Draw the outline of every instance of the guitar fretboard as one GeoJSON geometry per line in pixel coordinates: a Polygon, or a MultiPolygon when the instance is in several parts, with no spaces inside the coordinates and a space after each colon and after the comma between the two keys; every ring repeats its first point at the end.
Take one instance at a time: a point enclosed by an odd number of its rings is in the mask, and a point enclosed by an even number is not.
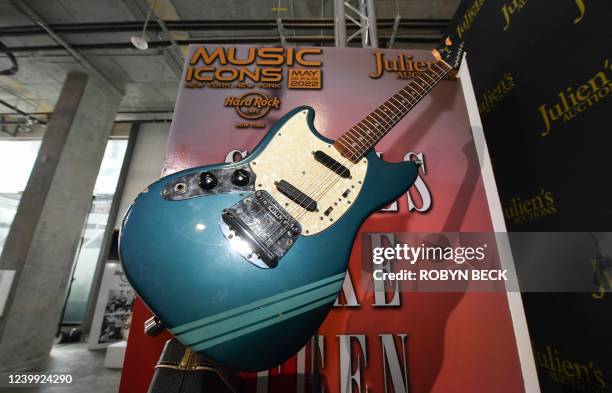
{"type": "Polygon", "coordinates": [[[334,142],[334,147],[345,157],[353,162],[357,162],[361,158],[381,140],[394,126],[398,122],[436,86],[452,68],[446,62],[438,61],[425,71],[417,74],[411,82],[368,115],[334,142]]]}

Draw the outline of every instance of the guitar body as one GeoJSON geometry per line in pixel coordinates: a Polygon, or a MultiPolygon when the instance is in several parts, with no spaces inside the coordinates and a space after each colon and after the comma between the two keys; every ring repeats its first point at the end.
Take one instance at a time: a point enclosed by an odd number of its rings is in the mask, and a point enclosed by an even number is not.
{"type": "Polygon", "coordinates": [[[300,349],[316,331],[328,313],[341,289],[354,239],[363,221],[372,213],[398,198],[416,179],[419,167],[413,162],[385,163],[372,150],[355,164],[342,157],[329,140],[318,133],[313,126],[314,112],[311,107],[299,107],[284,116],[269,132],[249,156],[239,162],[193,168],[167,176],[154,183],[138,196],[125,217],[120,236],[120,256],[128,279],[144,302],[178,340],[213,362],[238,370],[266,370],[287,359],[300,349]],[[255,249],[244,251],[244,245],[251,244],[255,249]],[[314,158],[313,152],[321,153],[318,160],[314,158]],[[286,182],[294,187],[280,187],[286,182]]]}

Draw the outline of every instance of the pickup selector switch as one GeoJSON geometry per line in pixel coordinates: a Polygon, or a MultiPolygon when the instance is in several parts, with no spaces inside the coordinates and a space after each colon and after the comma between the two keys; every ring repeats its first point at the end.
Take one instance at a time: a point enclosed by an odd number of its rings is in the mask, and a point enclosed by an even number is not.
{"type": "Polygon", "coordinates": [[[217,177],[213,174],[209,172],[203,172],[199,175],[198,180],[198,185],[204,190],[211,190],[215,188],[217,186],[218,182],[217,177]]]}
{"type": "Polygon", "coordinates": [[[237,169],[239,170],[234,171],[231,177],[231,181],[234,185],[239,187],[243,187],[249,184],[250,178],[250,176],[248,172],[242,169],[237,169]]]}

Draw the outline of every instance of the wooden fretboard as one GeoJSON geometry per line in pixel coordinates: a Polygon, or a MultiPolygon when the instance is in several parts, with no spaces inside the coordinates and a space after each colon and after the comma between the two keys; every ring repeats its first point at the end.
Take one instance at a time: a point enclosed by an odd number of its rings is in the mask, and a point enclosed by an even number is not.
{"type": "Polygon", "coordinates": [[[335,141],[334,146],[342,155],[353,162],[357,162],[385,136],[394,126],[398,122],[436,86],[452,68],[443,61],[438,61],[425,71],[419,74],[406,86],[377,108],[335,141]]]}

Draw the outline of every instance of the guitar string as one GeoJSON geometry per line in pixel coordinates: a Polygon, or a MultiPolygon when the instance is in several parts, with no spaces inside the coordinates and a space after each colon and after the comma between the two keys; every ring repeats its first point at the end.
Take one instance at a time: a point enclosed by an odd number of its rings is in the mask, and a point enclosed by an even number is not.
{"type": "MultiPolygon", "coordinates": [[[[366,136],[370,132],[374,133],[374,138],[368,138],[368,142],[373,146],[377,144],[403,117],[419,103],[421,99],[427,95],[453,68],[444,62],[438,61],[431,66],[438,66],[438,70],[432,69],[435,76],[433,79],[429,74],[424,73],[432,82],[430,85],[423,77],[415,78],[415,82],[405,87],[395,94],[386,102],[363,119],[372,125],[370,118],[374,120],[374,127],[370,128],[360,122],[342,137],[349,135],[351,131],[358,127],[365,129],[366,136]],[[417,98],[405,89],[413,85],[417,86],[425,93],[419,93],[416,88],[412,88],[417,94],[417,98]],[[387,102],[399,110],[393,114],[393,117],[389,116],[389,110],[386,106],[387,102]],[[374,114],[390,128],[386,130],[379,128],[380,122],[375,119],[374,114]],[[405,109],[405,113],[401,113],[402,111],[390,100],[394,100],[405,109]],[[420,81],[424,84],[429,87],[429,90],[425,90],[422,85],[417,82],[420,81]],[[402,90],[411,97],[409,98],[401,94],[402,90]],[[404,105],[407,98],[411,107],[404,105]],[[380,116],[379,109],[385,116],[380,116]],[[399,94],[401,101],[396,98],[399,94]]],[[[365,149],[357,153],[357,156],[362,157],[370,148],[366,147],[365,149]]],[[[347,149],[353,153],[349,167],[351,167],[357,162],[352,160],[356,154],[349,149],[347,149]]],[[[332,170],[327,178],[338,179],[333,175],[334,171],[332,170]]],[[[341,136],[336,142],[343,142],[341,136]]],[[[312,199],[320,198],[321,194],[320,195],[312,199]]],[[[341,144],[346,147],[346,143],[341,144]]]]}
{"type": "MultiPolygon", "coordinates": [[[[422,85],[418,85],[418,81],[416,84],[425,92],[424,94],[420,93],[414,88],[418,95],[414,103],[410,102],[412,106],[408,109],[404,106],[404,109],[407,109],[406,113],[419,103],[421,99],[427,95],[435,85],[451,70],[441,66],[438,64],[445,64],[438,62],[433,64],[443,69],[439,75],[438,73],[439,71],[433,70],[437,78],[438,79],[430,78],[433,82],[431,85],[423,78],[418,78],[418,80],[422,82],[430,88],[429,90],[425,90],[422,85]]],[[[374,141],[382,139],[391,128],[400,120],[405,116],[405,114],[399,113],[394,113],[393,117],[389,116],[386,112],[387,118],[390,122],[385,121],[389,127],[386,132],[385,130],[376,128],[370,129],[364,125],[363,127],[370,132],[374,132],[376,136],[374,139],[374,141]],[[377,133],[381,130],[381,136],[377,133]]],[[[322,180],[317,183],[323,183],[323,184],[318,195],[310,198],[315,202],[327,193],[339,180],[335,174],[334,170],[330,170],[328,176],[322,180]],[[332,179],[331,183],[328,182],[332,179]]],[[[302,206],[299,204],[306,202],[309,196],[304,192],[304,196],[302,200],[297,202],[290,213],[295,218],[293,219],[298,220],[302,217],[308,212],[307,208],[311,206],[313,202],[310,202],[304,209],[301,213],[297,214],[302,206]]],[[[361,151],[355,151],[348,149],[352,154],[350,159],[350,163],[345,163],[345,165],[348,164],[348,169],[352,168],[357,162],[359,162],[364,153],[366,153],[368,149],[361,151]],[[356,162],[351,161],[357,157],[361,158],[356,162]]],[[[268,239],[274,238],[274,241],[281,237],[277,234],[283,235],[281,234],[291,225],[287,225],[278,232],[275,231],[268,239]]],[[[365,118],[371,117],[375,113],[379,118],[384,120],[384,117],[375,112],[381,108],[379,106],[377,109],[365,118]]],[[[313,177],[313,185],[321,178],[319,177],[313,177]]],[[[339,164],[335,164],[335,169],[339,169],[342,164],[338,163],[339,164]]],[[[414,84],[413,83],[403,88],[400,92],[406,88],[414,84]]],[[[394,99],[395,95],[399,94],[399,92],[392,96],[389,100],[392,98],[394,99]]],[[[411,95],[412,99],[415,97],[411,95]]],[[[389,108],[384,108],[387,109],[387,113],[389,108]]],[[[324,173],[322,170],[320,173],[324,173]]],[[[380,106],[384,106],[385,104],[380,106]]],[[[358,125],[362,123],[360,122],[358,125]]],[[[416,83],[416,77],[415,80],[416,83]]]]}
{"type": "MultiPolygon", "coordinates": [[[[388,129],[386,130],[375,127],[370,128],[363,124],[363,128],[370,132],[368,139],[369,144],[374,145],[403,117],[405,113],[395,113],[391,116],[389,115],[387,106],[381,109],[379,106],[371,115],[366,116],[364,120],[372,124],[368,119],[369,116],[376,121],[376,120],[372,114],[376,114],[387,125],[388,129]],[[385,114],[386,118],[377,113],[378,110],[385,114]],[[374,136],[371,135],[373,131],[374,136]]],[[[370,149],[364,144],[365,149],[356,151],[349,149],[352,154],[350,158],[351,162],[349,165],[351,167],[359,161],[354,159],[358,157],[360,158],[370,149]]],[[[334,170],[340,167],[336,164],[329,173],[329,175],[318,182],[323,184],[323,195],[327,189],[325,183],[331,179],[335,178],[339,181],[334,174],[335,174],[334,170]]],[[[406,113],[411,110],[428,92],[424,94],[420,94],[418,98],[416,98],[414,102],[411,102],[411,108],[404,106],[406,113]]],[[[432,89],[435,85],[444,75],[440,75],[437,80],[429,78],[433,80],[433,84],[427,83],[423,78],[419,78],[420,80],[432,89]]],[[[322,195],[320,191],[319,195],[313,196],[315,197],[310,199],[319,199],[322,195]]],[[[395,99],[395,95],[391,98],[395,99]]],[[[380,122],[376,122],[377,126],[380,122]]],[[[354,144],[354,147],[359,147],[354,144]]],[[[385,103],[381,106],[387,105],[385,103]]]]}
{"type": "MultiPolygon", "coordinates": [[[[306,202],[308,197],[308,190],[311,190],[315,183],[325,183],[328,179],[322,179],[319,175],[305,179],[307,180],[300,182],[302,185],[309,180],[312,182],[305,188],[301,186],[295,186],[299,189],[305,189],[306,191],[302,200],[293,201],[297,203],[287,212],[294,217],[303,208],[302,204],[306,202]]],[[[351,153],[350,160],[360,155],[364,152],[368,150],[366,142],[360,146],[364,139],[363,137],[352,138],[353,143],[347,144],[340,138],[336,141],[343,146],[343,148],[351,153]],[[361,154],[359,150],[354,150],[353,148],[358,149],[362,147],[361,154]]],[[[328,176],[329,177],[333,178],[336,169],[340,169],[343,165],[348,169],[352,168],[353,164],[352,161],[347,161],[345,157],[341,155],[341,158],[346,161],[343,163],[339,162],[331,166],[328,176]]],[[[379,115],[380,119],[391,129],[393,121],[390,117],[385,118],[379,115]]],[[[345,135],[350,140],[351,132],[360,127],[361,122],[352,127],[345,135]]],[[[273,241],[276,241],[280,236],[276,231],[271,237],[274,237],[273,241]]],[[[363,130],[359,131],[367,135],[370,129],[363,125],[366,131],[363,130]]],[[[379,134],[375,128],[374,132],[379,139],[382,135],[379,134]]],[[[367,138],[369,143],[373,142],[372,137],[367,138]]],[[[310,207],[312,203],[311,201],[306,207],[310,207]]],[[[280,225],[280,224],[275,227],[275,231],[280,225]]],[[[285,228],[280,231],[281,235],[285,228]]],[[[384,131],[380,130],[382,133],[384,136],[384,131]]]]}
{"type": "MultiPolygon", "coordinates": [[[[374,145],[383,138],[388,130],[389,130],[408,112],[428,93],[419,95],[416,99],[412,94],[408,93],[411,98],[407,98],[400,94],[405,88],[397,93],[388,100],[394,99],[403,106],[405,113],[396,113],[392,116],[389,117],[388,108],[382,109],[378,108],[364,118],[364,120],[349,130],[343,137],[350,136],[352,131],[354,131],[358,128],[362,128],[360,132],[370,136],[368,138],[358,137],[353,139],[353,146],[349,147],[346,143],[343,142],[342,137],[336,141],[343,145],[345,149],[351,153],[351,161],[350,166],[354,165],[352,159],[364,154],[370,149],[367,145],[357,146],[357,142],[361,142],[366,138],[368,143],[374,145]],[[384,122],[388,128],[386,132],[384,129],[380,129],[380,122],[384,122]],[[394,97],[399,94],[404,101],[400,101],[394,97]],[[410,107],[405,106],[406,98],[410,101],[410,107]],[[363,147],[364,149],[355,151],[350,147],[358,148],[363,147]],[[370,127],[367,127],[364,123],[362,126],[363,121],[370,123],[370,127]],[[375,120],[374,127],[368,116],[375,120]],[[379,109],[386,116],[383,116],[378,113],[379,109]],[[375,119],[374,113],[381,121],[375,119]],[[373,131],[374,136],[370,135],[373,131]],[[383,112],[385,110],[388,112],[383,112]]],[[[334,178],[335,169],[341,168],[338,163],[330,168],[329,177],[334,178]]],[[[432,89],[437,82],[431,78],[435,82],[431,85],[423,79],[423,83],[427,85],[432,89]]],[[[402,111],[391,103],[400,112],[402,111]]],[[[318,176],[315,180],[319,180],[318,176]]],[[[439,76],[435,70],[437,76],[439,76]]]]}
{"type": "MultiPolygon", "coordinates": [[[[427,93],[421,95],[416,101],[413,106],[406,110],[406,113],[395,113],[393,117],[389,117],[391,127],[395,126],[405,115],[408,112],[426,95],[427,95],[429,91],[425,92],[427,93]]],[[[332,180],[335,179],[331,184],[328,183],[327,187],[316,196],[311,199],[320,199],[328,190],[332,186],[340,180],[334,175],[335,171],[330,171],[330,175],[325,180],[324,178],[323,183],[327,181],[331,178],[332,180]]],[[[383,131],[382,135],[378,135],[375,128],[373,131],[377,134],[374,140],[377,143],[382,139],[391,128],[390,127],[387,131],[383,131]]],[[[432,89],[444,76],[443,74],[438,80],[431,79],[434,81],[431,85],[423,79],[423,82],[432,89]]],[[[353,167],[361,158],[367,151],[357,153],[357,157],[359,157],[358,161],[350,164],[350,167],[353,167]]],[[[352,158],[357,158],[352,156],[350,161],[353,162],[352,158]]],[[[302,212],[301,217],[306,212],[302,212]]],[[[377,111],[375,110],[373,113],[377,111]]]]}
{"type": "MultiPolygon", "coordinates": [[[[354,126],[346,133],[342,137],[335,141],[342,145],[344,149],[352,153],[351,157],[357,156],[369,150],[368,146],[364,141],[371,143],[381,139],[385,135],[386,131],[380,128],[381,123],[385,123],[389,129],[393,127],[394,123],[404,114],[395,113],[392,118],[389,114],[385,103],[368,115],[360,122],[354,126]],[[354,132],[362,133],[360,135],[369,135],[366,139],[362,136],[355,137],[354,132]],[[353,148],[364,148],[360,151],[354,151],[353,148]],[[371,125],[368,127],[365,121],[371,125]],[[378,116],[378,121],[374,116],[378,116]],[[370,134],[374,132],[374,137],[370,134]],[[341,138],[346,138],[346,142],[341,138]],[[373,121],[368,118],[372,117],[373,121]],[[383,115],[377,112],[380,111],[383,115]]],[[[416,98],[410,92],[405,92],[409,97],[399,94],[406,88],[403,88],[386,102],[396,108],[398,113],[403,111],[390,101],[392,99],[399,103],[404,109],[406,113],[417,104],[422,95],[416,98]],[[405,104],[406,100],[410,101],[410,109],[405,104]],[[402,96],[401,101],[394,97],[398,95],[402,96]]],[[[300,187],[296,186],[299,189],[304,189],[303,185],[305,181],[300,181],[300,187]]],[[[339,168],[337,163],[331,167],[332,170],[339,168]]],[[[311,189],[312,181],[306,189],[311,189]]],[[[426,81],[422,80],[425,84],[429,85],[426,81]]],[[[291,213],[297,213],[296,210],[291,213]]],[[[314,180],[318,180],[317,176],[314,180]]]]}
{"type": "MultiPolygon", "coordinates": [[[[384,137],[389,130],[415,106],[416,106],[423,97],[427,95],[430,90],[442,79],[447,71],[444,69],[442,69],[442,74],[438,74],[434,69],[438,78],[437,80],[430,78],[434,82],[431,84],[427,83],[424,79],[420,78],[426,85],[431,89],[424,94],[420,94],[416,99],[411,95],[414,100],[409,103],[413,106],[409,107],[409,108],[403,105],[406,113],[395,113],[392,117],[386,112],[387,120],[382,116],[376,112],[380,109],[380,107],[375,110],[370,115],[366,116],[364,120],[370,117],[375,118],[371,115],[375,113],[377,116],[385,122],[388,127],[387,131],[377,128],[369,128],[364,125],[363,127],[366,131],[374,132],[375,135],[374,138],[368,138],[368,142],[374,145],[384,137]]],[[[357,157],[362,157],[370,148],[366,148],[361,151],[354,151],[350,149],[349,150],[352,154],[350,158],[351,161],[348,165],[351,167],[359,161],[355,162],[352,160],[357,157]]],[[[341,167],[336,163],[330,172],[329,170],[329,175],[327,179],[323,179],[323,183],[327,180],[336,178],[334,169],[338,169],[341,167]]],[[[337,141],[341,141],[342,137],[337,140],[337,141]]],[[[359,126],[360,122],[354,127],[359,126]]],[[[319,179],[320,178],[315,178],[315,181],[319,179]]],[[[391,98],[395,99],[395,95],[391,98]]],[[[352,129],[351,130],[344,135],[347,135],[352,129]]],[[[318,198],[321,196],[317,196],[314,198],[318,198]]],[[[438,63],[434,63],[435,66],[438,63]]],[[[365,148],[368,145],[364,145],[365,148]]],[[[400,93],[398,92],[396,95],[400,93]]],[[[306,199],[302,200],[305,201],[306,199]]]]}
{"type": "MultiPolygon", "coordinates": [[[[431,69],[435,74],[435,79],[426,74],[433,83],[428,83],[422,76],[417,79],[429,87],[429,90],[425,90],[422,85],[419,85],[416,77],[412,83],[400,90],[351,129],[336,141],[342,144],[345,149],[349,147],[342,140],[343,136],[348,135],[357,127],[366,121],[372,125],[373,124],[368,120],[368,116],[375,120],[374,124],[379,125],[381,121],[376,121],[374,114],[390,127],[386,130],[377,127],[367,128],[364,123],[362,127],[366,129],[366,135],[368,135],[367,131],[374,132],[374,137],[370,134],[367,142],[370,143],[374,142],[373,146],[381,140],[386,134],[394,126],[428,94],[446,75],[452,68],[442,67],[443,62],[436,62],[431,65],[442,69],[440,70],[431,69]],[[420,93],[414,88],[418,95],[416,99],[410,92],[404,91],[415,101],[413,102],[409,99],[411,106],[409,108],[404,105],[395,97],[399,94],[402,98],[407,99],[400,93],[412,85],[419,86],[425,93],[420,93]],[[389,103],[398,110],[391,118],[388,113],[389,109],[385,105],[389,103]],[[392,98],[404,107],[405,113],[391,102],[392,98]],[[387,116],[387,120],[376,111],[380,110],[382,111],[386,109],[388,111],[383,113],[387,116]]],[[[310,206],[320,200],[339,180],[335,170],[341,168],[343,164],[338,162],[330,168],[329,173],[321,181],[320,176],[314,176],[310,185],[306,190],[303,197],[293,206],[288,213],[297,221],[307,213],[310,206]],[[316,183],[323,184],[316,196],[310,197],[307,192],[317,185],[316,183]],[[309,199],[313,200],[305,207],[300,206],[309,199]],[[300,208],[304,209],[300,212],[300,208]]],[[[360,161],[369,148],[362,151],[349,149],[351,155],[348,161],[341,153],[341,157],[345,160],[344,166],[349,170],[360,161]],[[353,161],[356,157],[360,157],[357,161],[353,161]]],[[[275,228],[274,232],[267,240],[274,238],[274,243],[291,224],[286,225],[279,231],[275,230],[282,224],[278,224],[275,228]]],[[[353,142],[353,147],[358,148],[359,146],[353,142]]],[[[325,173],[325,171],[320,170],[319,173],[325,173]]]]}

